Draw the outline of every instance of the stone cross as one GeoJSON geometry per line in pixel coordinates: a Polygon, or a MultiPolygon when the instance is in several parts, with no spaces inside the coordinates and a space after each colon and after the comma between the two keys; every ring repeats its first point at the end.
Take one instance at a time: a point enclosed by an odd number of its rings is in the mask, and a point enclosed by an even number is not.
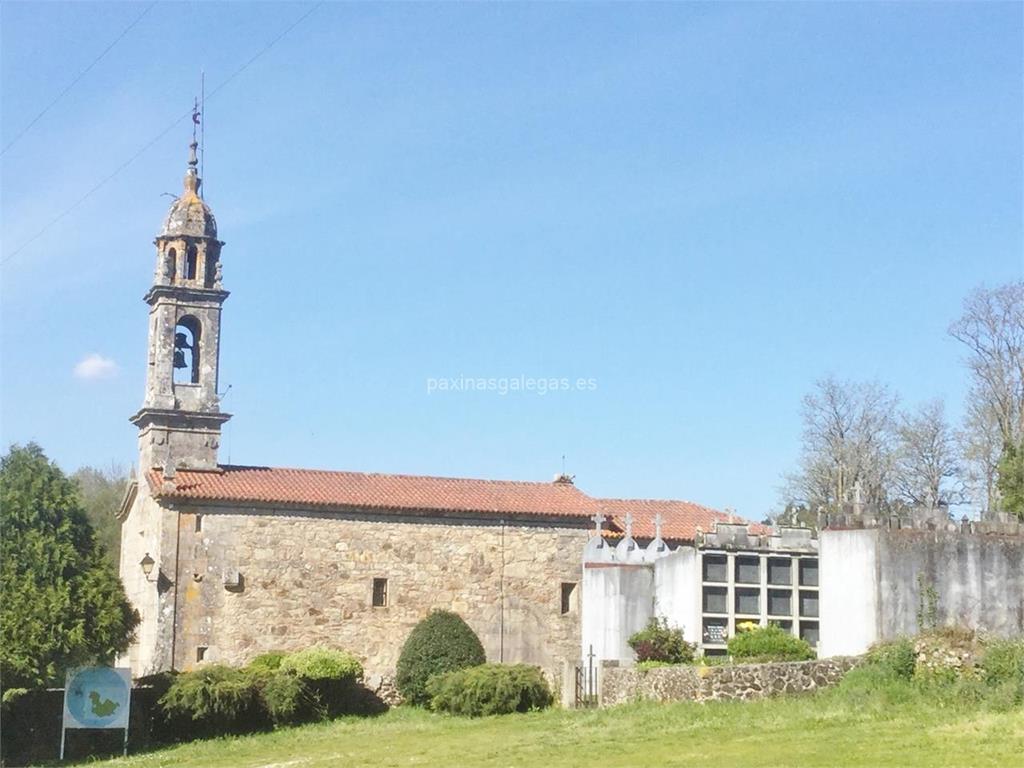
{"type": "Polygon", "coordinates": [[[632,513],[628,511],[624,519],[625,525],[625,538],[632,538],[632,530],[633,518],[632,513]]]}
{"type": "Polygon", "coordinates": [[[655,536],[656,539],[661,539],[662,535],[662,517],[659,512],[654,516],[655,536]]]}
{"type": "Polygon", "coordinates": [[[602,537],[602,525],[606,518],[601,512],[599,512],[590,518],[594,522],[596,527],[595,532],[595,536],[602,537]]]}

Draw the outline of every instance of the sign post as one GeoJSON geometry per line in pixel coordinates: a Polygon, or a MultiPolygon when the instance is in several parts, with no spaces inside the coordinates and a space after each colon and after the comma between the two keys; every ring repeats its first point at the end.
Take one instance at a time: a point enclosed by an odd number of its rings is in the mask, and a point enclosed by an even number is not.
{"type": "Polygon", "coordinates": [[[131,690],[131,672],[128,668],[86,667],[68,671],[65,684],[60,759],[64,759],[67,729],[124,729],[123,755],[127,755],[127,746],[131,690]]]}

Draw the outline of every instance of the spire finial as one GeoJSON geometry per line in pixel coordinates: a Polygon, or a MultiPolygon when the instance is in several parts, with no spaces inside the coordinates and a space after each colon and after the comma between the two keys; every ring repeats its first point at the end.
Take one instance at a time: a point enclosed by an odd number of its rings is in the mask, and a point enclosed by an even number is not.
{"type": "Polygon", "coordinates": [[[197,150],[198,146],[196,135],[196,130],[200,123],[200,115],[198,99],[195,99],[192,115],[193,133],[188,162],[188,167],[184,180],[185,197],[197,197],[199,188],[201,183],[197,170],[198,164],[197,150]]]}

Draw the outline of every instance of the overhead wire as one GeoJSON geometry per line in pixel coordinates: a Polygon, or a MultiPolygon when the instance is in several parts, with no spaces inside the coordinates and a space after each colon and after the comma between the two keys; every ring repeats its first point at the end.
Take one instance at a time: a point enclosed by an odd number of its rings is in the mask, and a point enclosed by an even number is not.
{"type": "Polygon", "coordinates": [[[142,10],[140,14],[87,66],[9,142],[0,151],[1,157],[17,142],[86,75],[138,24],[157,3],[155,0],[142,10]]]}
{"type": "MultiPolygon", "coordinates": [[[[37,232],[0,261],[0,265],[6,264],[76,209],[94,194],[118,175],[134,161],[186,119],[190,118],[193,114],[191,109],[175,119],[166,127],[90,189],[70,206],[52,219],[37,232]]],[[[321,0],[306,11],[206,95],[207,100],[213,97],[241,74],[251,65],[320,7],[327,0],[321,0]]]]}

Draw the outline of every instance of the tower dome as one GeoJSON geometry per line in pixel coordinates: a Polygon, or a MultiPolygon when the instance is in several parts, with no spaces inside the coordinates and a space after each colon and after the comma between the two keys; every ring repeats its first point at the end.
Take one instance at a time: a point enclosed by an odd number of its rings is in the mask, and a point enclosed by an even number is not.
{"type": "Polygon", "coordinates": [[[199,196],[198,192],[201,182],[197,170],[198,161],[196,156],[197,142],[193,139],[190,148],[189,166],[184,177],[184,190],[182,195],[175,200],[171,206],[160,233],[161,237],[187,236],[217,238],[217,226],[215,218],[211,210],[199,196]]]}

